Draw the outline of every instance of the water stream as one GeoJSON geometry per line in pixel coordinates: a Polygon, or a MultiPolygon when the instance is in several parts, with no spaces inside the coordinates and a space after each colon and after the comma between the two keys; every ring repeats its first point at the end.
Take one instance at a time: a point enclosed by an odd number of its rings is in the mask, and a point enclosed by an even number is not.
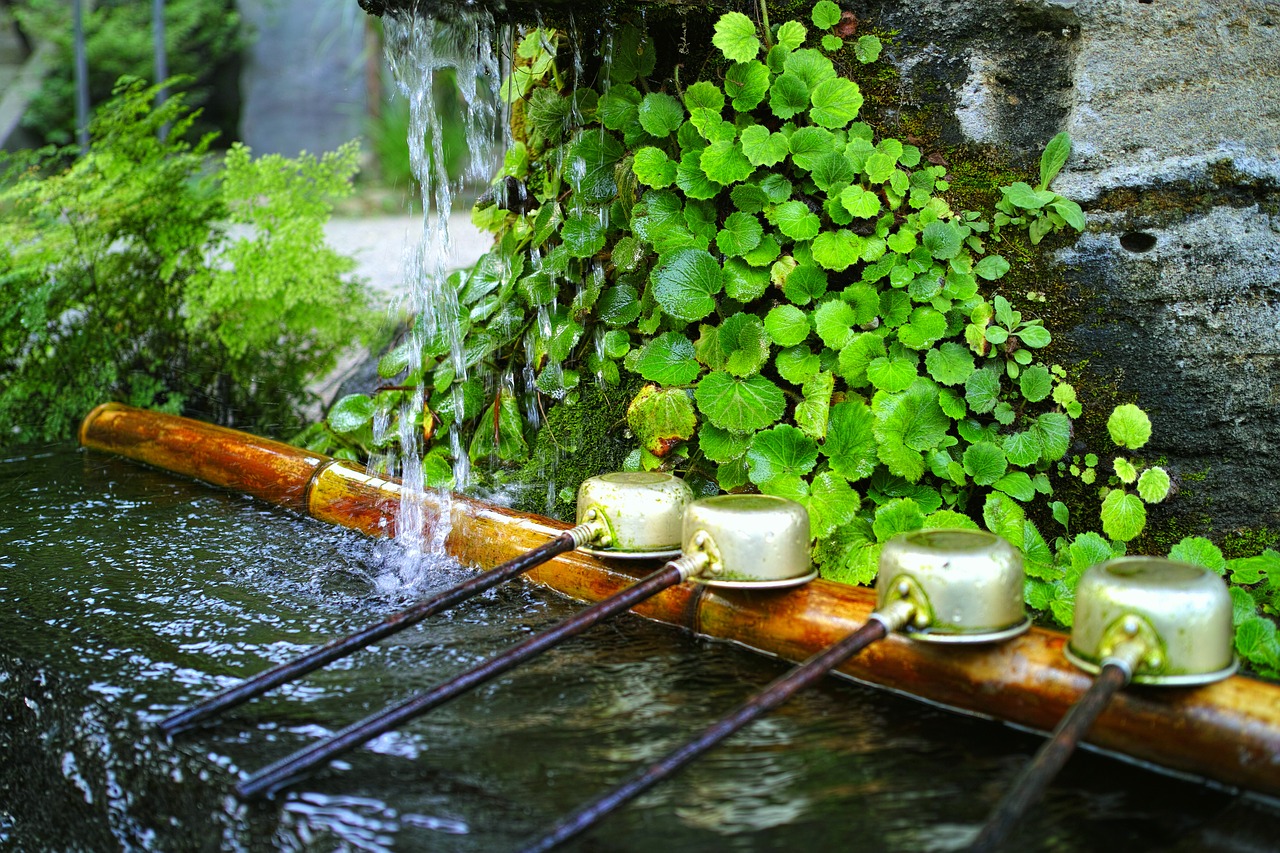
{"type": "MultiPolygon", "coordinates": [[[[152,729],[157,720],[321,641],[353,630],[403,605],[401,597],[379,592],[376,581],[389,558],[375,540],[104,455],[59,446],[0,461],[0,850],[293,850],[502,851],[512,849],[566,812],[694,733],[784,670],[786,664],[626,615],[379,739],[272,803],[242,805],[229,794],[236,779],[371,712],[432,685],[576,611],[574,603],[518,580],[250,703],[219,724],[164,741],[152,729]]],[[[829,678],[628,807],[570,850],[682,851],[957,850],[976,828],[1040,738],[829,678]]],[[[1052,851],[1269,850],[1280,836],[1280,809],[1092,755],[1075,757],[1030,820],[1019,849],[1052,851]]],[[[437,588],[463,577],[460,567],[441,564],[431,574],[437,588]]]]}
{"type": "MultiPolygon", "coordinates": [[[[457,291],[447,283],[451,244],[449,218],[462,185],[485,182],[495,173],[509,124],[499,107],[498,89],[502,71],[495,46],[510,40],[499,32],[487,11],[459,10],[447,22],[422,15],[389,15],[383,19],[387,63],[410,107],[408,141],[412,170],[421,191],[422,235],[406,256],[406,309],[423,319],[411,336],[409,364],[419,364],[428,342],[443,341],[447,363],[457,381],[465,380],[472,365],[467,364],[457,291]],[[454,179],[448,174],[443,144],[445,118],[437,111],[434,96],[438,76],[446,70],[466,105],[464,121],[468,161],[464,174],[454,179]]],[[[424,514],[423,439],[418,423],[426,396],[407,400],[400,414],[400,473],[404,486],[400,511],[400,538],[408,557],[397,578],[407,588],[421,580],[413,569],[417,555],[442,552],[448,529],[450,489],[438,490],[445,511],[432,520],[424,514]]],[[[465,490],[470,480],[469,457],[456,424],[449,431],[455,490],[465,490]]],[[[455,384],[452,402],[455,412],[463,409],[461,386],[455,384]]]]}

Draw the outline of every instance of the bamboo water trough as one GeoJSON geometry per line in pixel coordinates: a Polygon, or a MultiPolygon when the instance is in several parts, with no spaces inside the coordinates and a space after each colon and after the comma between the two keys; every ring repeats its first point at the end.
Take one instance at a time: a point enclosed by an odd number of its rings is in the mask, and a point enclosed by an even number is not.
{"type": "MultiPolygon", "coordinates": [[[[369,476],[349,463],[238,431],[109,402],[89,413],[79,431],[82,445],[231,490],[375,536],[394,536],[400,491],[398,482],[369,476]]],[[[1135,688],[1120,695],[1096,722],[1088,738],[1091,748],[1231,788],[1280,797],[1280,685],[1244,676],[1197,688],[1135,688]]],[[[840,667],[842,675],[942,706],[1036,730],[1048,732],[1088,688],[1092,678],[1067,662],[1062,650],[1068,635],[1035,627],[1022,637],[998,645],[942,648],[891,636],[840,667]]],[[[635,607],[636,614],[792,661],[802,660],[852,632],[875,607],[875,591],[819,580],[791,590],[733,590],[684,583],[635,607]]],[[[569,525],[455,495],[446,550],[461,563],[487,569],[549,541],[569,525]]],[[[631,566],[572,551],[528,573],[529,579],[580,601],[595,602],[627,586],[653,566],[631,566]]],[[[427,495],[427,512],[439,512],[440,504],[427,495]]]]}

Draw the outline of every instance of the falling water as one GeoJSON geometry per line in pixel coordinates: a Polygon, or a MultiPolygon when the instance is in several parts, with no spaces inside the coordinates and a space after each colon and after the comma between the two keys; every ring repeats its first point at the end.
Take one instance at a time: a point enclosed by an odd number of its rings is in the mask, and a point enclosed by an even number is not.
{"type": "MultiPolygon", "coordinates": [[[[400,90],[408,99],[410,108],[408,142],[413,173],[421,189],[423,227],[421,240],[406,253],[407,309],[425,320],[416,326],[410,344],[410,364],[420,364],[426,341],[447,342],[448,359],[458,384],[467,378],[469,368],[464,355],[458,296],[447,280],[451,244],[449,221],[454,198],[465,182],[485,181],[495,173],[507,123],[499,111],[500,66],[494,46],[501,43],[491,15],[484,10],[453,10],[450,21],[435,20],[423,15],[389,15],[384,18],[386,58],[400,90]],[[438,72],[450,70],[466,106],[466,145],[470,158],[465,175],[455,182],[447,173],[443,143],[443,122],[433,99],[438,72]]],[[[423,438],[415,423],[426,402],[425,391],[408,399],[400,413],[400,466],[403,485],[397,538],[406,554],[401,583],[413,584],[421,554],[441,552],[450,527],[451,490],[439,490],[440,512],[429,529],[424,508],[425,487],[422,468],[423,438]]],[[[469,482],[469,459],[456,424],[450,429],[449,440],[454,462],[454,488],[463,490],[469,482]]],[[[461,386],[454,384],[453,410],[462,411],[461,386]]],[[[424,390],[429,384],[429,373],[423,377],[424,390]]]]}

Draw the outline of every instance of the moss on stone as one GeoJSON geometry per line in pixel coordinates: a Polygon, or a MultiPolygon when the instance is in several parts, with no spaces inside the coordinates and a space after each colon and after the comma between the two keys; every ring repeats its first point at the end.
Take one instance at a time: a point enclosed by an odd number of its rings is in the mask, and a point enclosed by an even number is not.
{"type": "Polygon", "coordinates": [[[639,384],[604,389],[588,378],[576,391],[550,406],[534,441],[530,460],[516,472],[508,475],[507,486],[516,494],[514,505],[517,509],[548,515],[566,521],[573,520],[576,508],[576,490],[583,480],[601,473],[619,470],[633,443],[626,435],[626,408],[638,390],[639,384]]]}

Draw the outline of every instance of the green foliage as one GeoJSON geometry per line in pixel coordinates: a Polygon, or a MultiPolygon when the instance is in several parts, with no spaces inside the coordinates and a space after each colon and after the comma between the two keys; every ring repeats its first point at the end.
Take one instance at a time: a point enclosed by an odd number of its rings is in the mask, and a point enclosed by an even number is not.
{"type": "MultiPolygon", "coordinates": [[[[203,116],[197,118],[197,131],[215,129],[228,134],[235,133],[239,106],[234,96],[237,58],[245,42],[234,0],[169,0],[165,4],[166,42],[169,73],[178,77],[187,105],[204,108],[203,116]]],[[[154,48],[151,4],[127,0],[102,0],[86,5],[84,19],[90,103],[95,106],[109,100],[117,80],[124,75],[154,80],[154,48]]],[[[43,142],[64,145],[75,140],[74,68],[70,4],[59,0],[29,0],[15,9],[27,31],[53,42],[56,52],[40,90],[23,116],[23,126],[43,142]]]]}
{"type": "Polygon", "coordinates": [[[0,193],[0,379],[0,425],[4,443],[66,438],[91,407],[110,398],[285,435],[301,426],[301,408],[314,402],[306,384],[333,367],[338,351],[358,338],[364,299],[349,276],[353,263],[325,247],[322,229],[332,197],[349,192],[358,152],[353,145],[319,159],[250,158],[246,148],[233,146],[222,169],[207,168],[209,138],[187,141],[194,117],[177,95],[153,109],[155,89],[126,80],[92,122],[90,152],[59,172],[64,152],[49,152],[43,164],[52,171],[26,170],[0,193]],[[165,124],[171,128],[162,142],[158,132],[165,124]],[[228,225],[244,226],[232,237],[228,225]]]}
{"type": "MultiPolygon", "coordinates": [[[[945,168],[931,164],[918,148],[859,121],[864,95],[826,53],[873,62],[882,46],[871,36],[849,51],[828,40],[841,17],[837,5],[819,2],[812,15],[765,32],[737,11],[719,18],[712,41],[723,61],[709,78],[687,83],[649,78],[659,63],[645,34],[628,26],[616,33],[611,86],[600,95],[577,93],[583,107],[570,110],[553,65],[526,89],[528,116],[521,157],[508,161],[499,179],[523,182],[532,201],[520,212],[482,206],[475,217],[495,234],[495,250],[459,283],[468,351],[497,376],[537,375],[526,410],[560,399],[568,407],[589,387],[609,390],[640,381],[626,416],[633,442],[628,466],[679,472],[701,490],[774,493],[808,507],[817,563],[825,577],[857,584],[874,580],[881,543],[898,532],[926,527],[985,527],[1011,540],[1026,557],[1028,602],[1047,618],[1069,625],[1077,579],[1089,565],[1119,553],[1144,528],[1147,506],[1169,494],[1173,484],[1164,470],[1124,458],[1094,512],[1071,512],[1054,496],[1055,480],[1099,470],[1096,455],[1067,457],[1083,407],[1063,368],[1047,360],[1053,337],[1035,311],[1042,297],[1015,295],[999,284],[1012,265],[994,250],[991,214],[953,208],[945,168]],[[491,312],[473,284],[483,278],[502,306],[491,312]],[[577,387],[542,381],[584,371],[577,387]],[[1064,533],[1048,540],[1037,525],[1056,523],[1064,533]]],[[[1046,189],[1070,153],[1062,136],[1045,151],[1033,215],[994,214],[1005,227],[1057,222],[1072,205],[1046,189]]],[[[451,421],[457,409],[446,404],[453,375],[430,350],[421,365],[398,366],[410,382],[435,376],[427,423],[451,421]]],[[[465,437],[509,419],[491,396],[459,414],[465,437]]],[[[1141,446],[1132,411],[1119,413],[1125,450],[1141,446]]],[[[520,463],[491,447],[487,464],[497,478],[520,463]]]]}
{"type": "Polygon", "coordinates": [[[1046,235],[1069,227],[1082,232],[1085,222],[1083,212],[1078,204],[1048,189],[1048,185],[1057,175],[1070,156],[1071,144],[1068,134],[1063,131],[1051,139],[1042,155],[1040,163],[1040,183],[1034,188],[1024,182],[1018,182],[1000,188],[1003,197],[996,205],[997,213],[993,219],[992,236],[998,236],[1000,229],[1010,224],[1028,228],[1031,244],[1038,244],[1046,235]]]}

